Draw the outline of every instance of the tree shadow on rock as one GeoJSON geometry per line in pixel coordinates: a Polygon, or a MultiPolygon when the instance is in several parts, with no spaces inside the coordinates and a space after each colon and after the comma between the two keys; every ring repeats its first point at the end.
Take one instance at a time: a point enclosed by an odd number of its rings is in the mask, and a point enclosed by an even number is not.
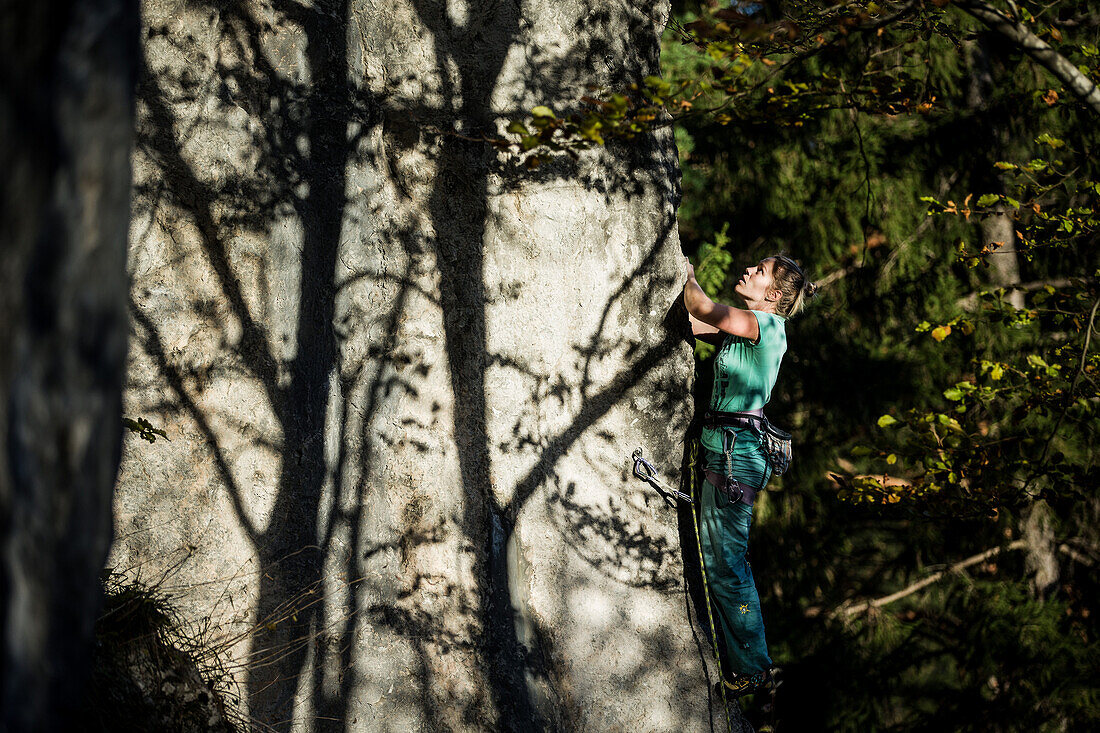
{"type": "MultiPolygon", "coordinates": [[[[433,675],[432,656],[455,649],[477,660],[488,698],[469,702],[468,718],[488,711],[498,729],[557,727],[530,695],[529,679],[553,686],[549,665],[556,652],[544,628],[520,643],[506,551],[524,507],[544,487],[566,531],[585,536],[582,558],[605,576],[664,593],[677,584],[668,559],[675,548],[648,541],[637,512],[580,503],[555,473],[560,460],[626,399],[644,388],[653,415],[675,414],[683,400],[681,379],[653,374],[683,350],[681,316],[669,315],[667,295],[680,284],[657,266],[675,222],[675,157],[668,142],[651,138],[531,172],[515,170],[485,144],[463,138],[495,134],[505,115],[495,94],[516,44],[531,43],[518,3],[498,2],[460,21],[425,0],[412,3],[434,46],[440,95],[419,104],[369,92],[352,81],[356,10],[337,0],[307,7],[281,4],[254,12],[243,5],[195,4],[187,33],[168,16],[149,16],[138,153],[155,173],[139,181],[135,206],[139,242],[165,241],[164,262],[203,283],[193,292],[169,299],[150,269],[136,277],[131,309],[143,353],[170,388],[154,404],[191,420],[211,457],[220,485],[260,567],[247,692],[250,709],[262,724],[281,729],[305,713],[316,728],[348,728],[358,682],[356,644],[368,624],[392,630],[412,651],[418,688],[408,694],[427,725],[436,725],[448,703],[433,675]],[[654,235],[606,303],[595,331],[568,344],[582,378],[571,385],[509,353],[492,353],[487,338],[486,238],[494,195],[568,179],[606,203],[648,196],[662,203],[654,235]],[[455,523],[477,558],[473,591],[430,572],[411,571],[394,598],[367,591],[363,561],[391,554],[399,560],[442,541],[453,526],[424,517],[408,502],[397,538],[365,537],[373,475],[396,440],[427,457],[438,417],[405,419],[402,438],[375,430],[372,420],[391,393],[416,397],[429,376],[413,347],[394,336],[416,298],[440,308],[453,411],[448,432],[455,436],[464,503],[455,523]],[[350,228],[367,227],[373,210],[349,198],[349,165],[385,171],[401,195],[419,197],[400,169],[401,152],[432,149],[435,175],[425,189],[429,222],[406,222],[386,235],[387,255],[417,272],[374,271],[343,262],[350,228]],[[510,450],[531,451],[535,459],[504,501],[491,487],[492,442],[487,422],[487,371],[497,367],[528,373],[536,401],[557,393],[578,407],[554,434],[507,439],[510,450]],[[249,449],[277,456],[266,495],[242,470],[249,449]],[[391,297],[368,312],[341,305],[356,287],[383,283],[391,297]],[[437,597],[452,600],[459,627],[444,625],[416,600],[428,585],[437,597]],[[254,389],[255,411],[218,401],[254,389]],[[626,320],[654,318],[638,335],[624,336],[626,320]],[[596,378],[595,369],[603,360],[621,363],[614,376],[596,378]],[[200,339],[211,352],[197,357],[185,350],[200,339]],[[240,151],[242,158],[224,162],[222,148],[240,151]],[[423,284],[437,273],[438,292],[423,284]],[[344,346],[369,342],[362,354],[344,346]],[[385,146],[365,144],[379,135],[385,146]]],[[[510,102],[517,113],[538,102],[575,99],[584,82],[616,84],[628,68],[656,68],[656,58],[637,59],[629,40],[656,32],[645,14],[623,9],[584,13],[575,49],[531,59],[510,102]]],[[[665,442],[667,430],[646,419],[652,442],[665,442]]]]}

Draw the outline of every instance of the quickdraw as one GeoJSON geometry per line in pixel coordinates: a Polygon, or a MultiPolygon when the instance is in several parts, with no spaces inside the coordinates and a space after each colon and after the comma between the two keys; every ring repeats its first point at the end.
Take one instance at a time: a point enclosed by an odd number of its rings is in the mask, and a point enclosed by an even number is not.
{"type": "Polygon", "coordinates": [[[633,475],[654,487],[665,499],[677,499],[691,504],[694,500],[690,495],[667,486],[658,478],[656,468],[643,457],[643,450],[639,446],[632,455],[634,463],[633,468],[633,475]]]}

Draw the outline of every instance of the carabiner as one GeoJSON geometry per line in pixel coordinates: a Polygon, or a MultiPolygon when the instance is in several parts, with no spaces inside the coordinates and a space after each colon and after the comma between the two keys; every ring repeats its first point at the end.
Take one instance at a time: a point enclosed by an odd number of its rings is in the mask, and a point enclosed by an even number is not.
{"type": "Polygon", "coordinates": [[[632,454],[633,462],[633,475],[637,478],[647,482],[667,498],[673,497],[688,503],[694,503],[691,496],[680,491],[666,486],[658,478],[656,468],[644,458],[642,448],[638,447],[632,454]]]}

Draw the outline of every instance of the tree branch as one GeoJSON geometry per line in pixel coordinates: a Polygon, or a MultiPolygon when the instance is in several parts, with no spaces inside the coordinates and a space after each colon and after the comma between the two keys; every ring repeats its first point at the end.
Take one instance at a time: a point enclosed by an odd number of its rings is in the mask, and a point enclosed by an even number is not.
{"type": "Polygon", "coordinates": [[[1091,559],[1073,548],[1067,544],[1063,543],[1058,548],[1058,550],[1069,557],[1073,560],[1092,569],[1097,564],[1091,559]]]}
{"type": "Polygon", "coordinates": [[[851,617],[874,608],[878,608],[910,595],[940,580],[949,574],[956,573],[969,567],[987,560],[1009,550],[1019,550],[1027,547],[1027,542],[1021,539],[1013,542],[1003,547],[995,547],[965,559],[910,585],[899,591],[881,598],[866,601],[853,604],[849,603],[843,604],[831,613],[832,617],[841,616],[851,617]]]}
{"type": "MultiPolygon", "coordinates": [[[[1057,289],[1065,288],[1078,283],[1093,284],[1094,278],[1067,277],[1065,278],[1055,278],[1044,280],[1014,283],[1003,287],[1007,290],[1017,290],[1025,292],[1032,292],[1044,288],[1048,285],[1057,289]]],[[[956,300],[956,306],[965,309],[971,309],[977,306],[981,292],[973,292],[956,300]]]]}
{"type": "Polygon", "coordinates": [[[956,6],[992,30],[1007,38],[1020,47],[1022,51],[1045,68],[1057,78],[1073,93],[1095,112],[1100,115],[1100,90],[1092,80],[1080,71],[1068,60],[1039,38],[1022,24],[1001,12],[982,0],[956,0],[956,6]]]}

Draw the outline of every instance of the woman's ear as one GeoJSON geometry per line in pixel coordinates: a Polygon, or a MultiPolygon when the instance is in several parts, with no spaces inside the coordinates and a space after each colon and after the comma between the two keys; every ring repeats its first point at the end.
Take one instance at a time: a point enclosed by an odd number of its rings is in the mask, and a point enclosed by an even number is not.
{"type": "Polygon", "coordinates": [[[766,293],[765,300],[769,302],[777,302],[782,299],[782,291],[779,289],[773,289],[766,293]]]}

